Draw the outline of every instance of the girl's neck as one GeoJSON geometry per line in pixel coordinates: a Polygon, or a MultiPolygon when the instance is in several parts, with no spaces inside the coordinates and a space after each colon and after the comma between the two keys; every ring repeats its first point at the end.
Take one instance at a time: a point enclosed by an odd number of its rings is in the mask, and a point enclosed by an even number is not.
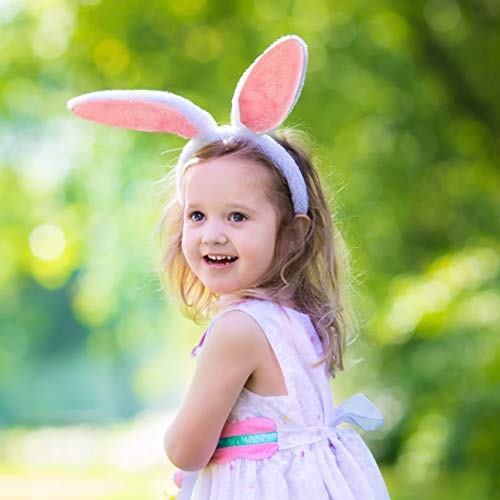
{"type": "MultiPolygon", "coordinates": [[[[245,300],[245,298],[240,297],[236,295],[229,294],[220,296],[214,305],[214,311],[213,309],[214,314],[219,312],[229,305],[245,300]]],[[[296,305],[291,301],[281,301],[277,300],[276,302],[280,305],[294,310],[300,313],[301,312],[296,305]]],[[[266,300],[272,300],[271,298],[266,300]]]]}

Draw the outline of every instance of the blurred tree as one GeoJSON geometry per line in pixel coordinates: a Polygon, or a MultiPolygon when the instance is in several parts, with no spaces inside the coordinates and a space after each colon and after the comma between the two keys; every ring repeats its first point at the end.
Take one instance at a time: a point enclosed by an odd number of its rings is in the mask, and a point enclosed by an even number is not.
{"type": "Polygon", "coordinates": [[[110,88],[170,90],[193,100],[223,122],[229,121],[230,100],[239,76],[256,55],[282,34],[299,33],[309,45],[309,68],[302,96],[286,123],[303,128],[314,138],[320,172],[340,203],[339,224],[351,248],[360,292],[359,311],[365,322],[364,334],[349,347],[347,369],[332,383],[336,399],[361,389],[382,409],[387,422],[369,444],[386,468],[394,498],[493,498],[500,487],[497,418],[500,402],[500,339],[496,333],[500,324],[499,191],[499,4],[493,0],[430,0],[425,2],[292,0],[240,2],[193,0],[174,1],[56,0],[37,2],[8,0],[0,11],[0,197],[2,205],[0,224],[0,426],[125,418],[144,406],[163,408],[177,403],[191,369],[188,353],[202,328],[179,318],[175,305],[164,304],[157,277],[159,250],[154,231],[165,197],[157,181],[172,164],[183,141],[175,137],[113,129],[78,120],[64,109],[67,99],[83,93],[110,88]],[[168,149],[167,161],[155,156],[168,149]]]}

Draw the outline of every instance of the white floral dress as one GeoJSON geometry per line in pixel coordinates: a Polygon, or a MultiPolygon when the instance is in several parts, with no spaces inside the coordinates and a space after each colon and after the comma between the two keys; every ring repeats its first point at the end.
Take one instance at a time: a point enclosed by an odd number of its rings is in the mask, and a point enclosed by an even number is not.
{"type": "Polygon", "coordinates": [[[353,395],[336,408],[333,404],[328,377],[323,364],[315,368],[309,365],[320,358],[321,344],[316,331],[308,315],[266,300],[249,299],[227,308],[214,317],[200,343],[192,352],[198,356],[205,336],[209,334],[215,320],[227,311],[237,309],[246,312],[260,325],[270,344],[282,369],[288,394],[284,396],[260,396],[244,387],[229,416],[217,450],[211,462],[198,472],[185,472],[179,498],[194,500],[328,500],[384,500],[390,498],[384,481],[373,455],[358,433],[352,428],[338,428],[339,422],[347,422],[368,430],[374,430],[384,422],[382,416],[376,407],[361,393],[353,395]]]}

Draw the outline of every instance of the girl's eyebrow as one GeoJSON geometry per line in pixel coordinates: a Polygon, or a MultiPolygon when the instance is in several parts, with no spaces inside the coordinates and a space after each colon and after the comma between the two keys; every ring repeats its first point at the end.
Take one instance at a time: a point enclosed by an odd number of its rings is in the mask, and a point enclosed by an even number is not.
{"type": "MultiPolygon", "coordinates": [[[[240,203],[238,204],[230,204],[226,207],[231,210],[242,210],[251,213],[255,213],[254,209],[240,203]]],[[[190,210],[195,209],[200,207],[200,204],[196,203],[189,203],[186,208],[186,210],[190,210]]]]}

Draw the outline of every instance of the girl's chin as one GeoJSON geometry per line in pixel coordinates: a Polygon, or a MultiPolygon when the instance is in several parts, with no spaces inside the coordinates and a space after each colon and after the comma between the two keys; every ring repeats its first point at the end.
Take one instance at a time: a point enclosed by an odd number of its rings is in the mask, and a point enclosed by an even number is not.
{"type": "Polygon", "coordinates": [[[235,294],[244,287],[231,287],[217,286],[212,283],[203,282],[204,286],[205,284],[206,289],[210,291],[212,293],[217,295],[221,297],[226,296],[230,296],[231,294],[235,294]]]}

